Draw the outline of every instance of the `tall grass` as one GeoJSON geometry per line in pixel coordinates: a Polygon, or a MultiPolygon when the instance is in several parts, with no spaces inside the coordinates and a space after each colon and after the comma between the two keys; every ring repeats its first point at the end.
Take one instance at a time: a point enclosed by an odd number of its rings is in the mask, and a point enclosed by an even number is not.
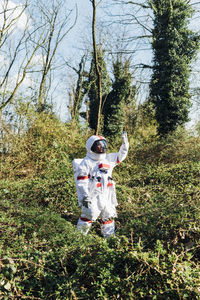
{"type": "MultiPolygon", "coordinates": [[[[116,167],[113,176],[117,183],[118,209],[118,218],[116,222],[116,236],[106,240],[101,237],[97,221],[87,237],[76,232],[76,224],[80,211],[77,200],[72,168],[72,159],[85,156],[85,142],[91,132],[62,123],[54,117],[42,114],[40,118],[36,118],[27,132],[23,132],[9,140],[9,152],[0,156],[1,167],[0,196],[0,298],[9,299],[199,299],[200,287],[200,267],[199,263],[200,251],[200,211],[199,207],[200,193],[200,139],[180,130],[163,140],[159,140],[154,132],[151,137],[140,129],[129,136],[130,144],[129,154],[126,160],[116,167]]],[[[120,139],[109,144],[109,152],[116,151],[120,145],[120,139]]]]}

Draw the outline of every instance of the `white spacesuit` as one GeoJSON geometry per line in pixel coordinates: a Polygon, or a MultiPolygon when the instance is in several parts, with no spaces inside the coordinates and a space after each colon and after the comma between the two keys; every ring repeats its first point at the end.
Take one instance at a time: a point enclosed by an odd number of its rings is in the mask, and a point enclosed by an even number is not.
{"type": "Polygon", "coordinates": [[[86,143],[87,155],[82,159],[73,159],[73,166],[75,179],[79,204],[83,210],[77,224],[77,229],[86,234],[87,234],[93,222],[100,216],[102,224],[101,227],[101,232],[104,237],[108,237],[115,233],[115,227],[114,218],[117,217],[116,209],[117,203],[115,188],[115,183],[112,178],[112,174],[113,168],[126,158],[128,151],[129,145],[126,132],[122,132],[122,144],[118,153],[113,153],[107,154],[107,143],[105,137],[94,135],[89,138],[86,143]]]}

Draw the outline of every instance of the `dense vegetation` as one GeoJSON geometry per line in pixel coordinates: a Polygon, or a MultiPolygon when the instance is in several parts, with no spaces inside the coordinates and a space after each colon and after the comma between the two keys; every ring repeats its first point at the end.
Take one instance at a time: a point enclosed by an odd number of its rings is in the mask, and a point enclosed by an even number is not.
{"type": "MultiPolygon", "coordinates": [[[[3,19],[0,47],[2,54],[0,105],[0,299],[135,299],[200,299],[200,212],[199,208],[200,192],[200,130],[192,134],[182,128],[187,121],[191,104],[189,80],[191,72],[191,63],[199,48],[199,35],[187,28],[192,15],[191,5],[186,0],[155,0],[144,3],[127,2],[129,20],[126,28],[132,33],[131,24],[137,22],[144,30],[141,36],[133,36],[137,44],[140,39],[151,37],[144,32],[150,32],[146,24],[152,11],[152,38],[153,66],[143,65],[136,67],[151,68],[152,72],[148,101],[136,107],[138,86],[132,83],[138,81],[131,56],[125,56],[136,52],[128,42],[130,53],[126,51],[127,36],[123,37],[122,50],[111,34],[111,53],[99,40],[96,48],[86,50],[93,55],[83,55],[77,68],[66,61],[66,65],[76,72],[77,82],[72,84],[69,90],[69,111],[71,115],[71,123],[63,123],[54,115],[51,99],[56,101],[51,83],[55,80],[55,69],[61,74],[60,60],[55,54],[60,43],[75,24],[68,28],[72,11],[65,13],[64,0],[43,5],[37,1],[34,9],[25,1],[21,9],[29,15],[31,27],[26,26],[17,35],[15,30],[22,13],[15,17],[18,7],[9,8],[7,0],[1,11],[3,19]],[[118,150],[121,144],[120,131],[125,128],[129,132],[130,150],[127,159],[114,170],[114,178],[117,184],[118,208],[118,217],[116,221],[116,236],[105,239],[101,236],[99,221],[94,224],[90,233],[86,237],[75,230],[80,211],[76,194],[72,164],[73,159],[85,156],[85,142],[95,129],[100,134],[105,134],[109,142],[109,152],[118,150]],[[29,73],[36,79],[33,87],[23,89],[22,84],[29,73]],[[148,17],[144,17],[139,9],[149,9],[148,17]],[[80,125],[80,115],[87,121],[80,125]],[[141,15],[142,23],[137,16],[136,10],[141,15]],[[42,55],[42,66],[38,59],[42,55]],[[112,58],[110,64],[108,51],[112,58]],[[22,90],[17,92],[21,85],[22,90]]],[[[92,0],[93,8],[98,7],[97,2],[92,0]]],[[[117,41],[121,32],[117,32],[117,41]]],[[[65,100],[65,90],[62,95],[65,100]]]]}
{"type": "MultiPolygon", "coordinates": [[[[119,202],[116,237],[107,239],[101,238],[98,221],[87,237],[76,232],[76,223],[79,215],[72,168],[72,159],[85,156],[85,141],[91,133],[85,128],[78,129],[69,124],[63,124],[54,117],[40,115],[40,118],[36,118],[28,132],[18,135],[8,136],[4,142],[10,151],[0,155],[0,187],[0,299],[7,299],[199,299],[200,287],[200,267],[199,263],[200,251],[200,212],[199,208],[200,192],[200,136],[191,136],[181,129],[164,140],[157,139],[154,128],[138,129],[133,134],[129,134],[130,148],[128,158],[114,171],[114,177],[117,183],[117,193],[119,202]]],[[[110,144],[109,151],[115,151],[120,147],[120,135],[118,140],[110,144]]]]}

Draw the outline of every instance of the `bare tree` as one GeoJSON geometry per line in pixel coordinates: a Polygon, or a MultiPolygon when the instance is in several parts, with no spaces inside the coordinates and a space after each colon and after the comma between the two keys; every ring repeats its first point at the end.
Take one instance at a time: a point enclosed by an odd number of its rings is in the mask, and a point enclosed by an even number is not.
{"type": "Polygon", "coordinates": [[[43,107],[48,96],[48,92],[51,86],[51,72],[60,66],[55,66],[55,58],[56,52],[60,44],[68,33],[74,26],[76,22],[77,18],[77,9],[76,7],[75,17],[73,23],[69,25],[72,13],[72,10],[64,11],[63,13],[64,7],[64,2],[66,2],[62,0],[57,2],[55,6],[54,0],[50,5],[46,6],[40,0],[37,5],[41,12],[41,18],[43,23],[46,24],[45,40],[41,49],[41,53],[43,60],[43,65],[40,71],[40,81],[38,95],[38,111],[42,111],[43,107]]]}
{"type": "Polygon", "coordinates": [[[37,72],[37,82],[39,78],[38,97],[38,110],[41,111],[49,90],[51,85],[51,75],[48,84],[47,82],[47,76],[51,74],[55,68],[53,64],[57,50],[59,45],[67,34],[75,24],[77,16],[77,9],[76,11],[74,21],[70,25],[72,10],[64,11],[64,0],[57,1],[56,5],[54,0],[47,4],[40,1],[36,1],[34,6],[30,6],[27,1],[22,5],[9,6],[9,0],[6,0],[1,8],[0,14],[2,17],[0,24],[1,28],[0,33],[0,60],[2,61],[2,65],[0,73],[0,111],[12,102],[19,88],[22,84],[27,76],[30,75],[33,80],[34,78],[34,73],[37,72]],[[42,69],[40,63],[36,61],[37,71],[33,68],[33,62],[37,55],[43,58],[43,64],[42,69]],[[17,29],[18,25],[20,22],[21,26],[18,31],[17,29]]]}
{"type": "Polygon", "coordinates": [[[1,3],[1,7],[0,16],[2,17],[1,20],[0,42],[0,50],[9,37],[14,30],[14,28],[16,24],[22,16],[24,13],[27,6],[27,1],[22,5],[17,6],[17,5],[14,7],[9,7],[9,0],[5,0],[5,1],[1,3]]]}
{"type": "Polygon", "coordinates": [[[27,21],[20,33],[18,33],[18,39],[16,43],[14,43],[14,35],[18,23],[21,19],[26,10],[27,6],[27,2],[22,5],[11,7],[9,5],[9,1],[7,0],[1,3],[1,9],[0,13],[1,19],[0,27],[1,25],[0,36],[0,50],[2,65],[1,64],[0,95],[1,99],[0,104],[0,111],[9,103],[11,102],[16,92],[20,85],[24,80],[27,68],[31,60],[32,54],[28,56],[26,52],[25,54],[23,63],[21,63],[21,68],[23,68],[23,73],[21,77],[18,71],[17,82],[9,88],[10,92],[8,94],[8,86],[10,75],[13,76],[12,71],[15,65],[16,61],[24,48],[27,41],[28,35],[28,23],[27,21]],[[24,62],[24,69],[22,66],[24,62]]]}
{"type": "Polygon", "coordinates": [[[77,77],[76,83],[72,83],[72,84],[69,91],[68,90],[69,99],[69,103],[68,107],[70,112],[72,123],[75,123],[79,121],[80,110],[83,100],[84,97],[87,92],[87,90],[84,85],[84,81],[88,74],[85,70],[85,66],[87,61],[88,52],[82,56],[82,57],[80,62],[78,68],[71,66],[70,62],[65,61],[66,65],[70,68],[76,73],[77,77]]]}

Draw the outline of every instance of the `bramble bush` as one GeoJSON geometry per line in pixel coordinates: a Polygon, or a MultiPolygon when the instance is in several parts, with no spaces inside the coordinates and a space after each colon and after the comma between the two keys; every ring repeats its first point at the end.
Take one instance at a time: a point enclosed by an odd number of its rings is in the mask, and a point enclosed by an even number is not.
{"type": "MultiPolygon", "coordinates": [[[[200,223],[199,201],[200,197],[200,144],[199,137],[193,137],[180,131],[164,140],[158,140],[156,136],[149,138],[145,134],[139,138],[137,132],[129,136],[130,150],[127,159],[115,169],[113,176],[117,183],[118,209],[118,218],[116,222],[116,236],[104,240],[99,233],[99,221],[95,223],[89,235],[84,236],[76,231],[76,224],[79,214],[72,168],[72,159],[85,156],[85,142],[90,132],[72,128],[70,124],[62,124],[57,119],[44,115],[41,119],[37,119],[28,132],[14,139],[10,145],[10,152],[0,156],[1,166],[0,199],[0,298],[5,299],[146,299],[199,299],[200,289],[200,223]]],[[[117,141],[110,146],[109,151],[117,151],[121,141],[117,141]]]]}

